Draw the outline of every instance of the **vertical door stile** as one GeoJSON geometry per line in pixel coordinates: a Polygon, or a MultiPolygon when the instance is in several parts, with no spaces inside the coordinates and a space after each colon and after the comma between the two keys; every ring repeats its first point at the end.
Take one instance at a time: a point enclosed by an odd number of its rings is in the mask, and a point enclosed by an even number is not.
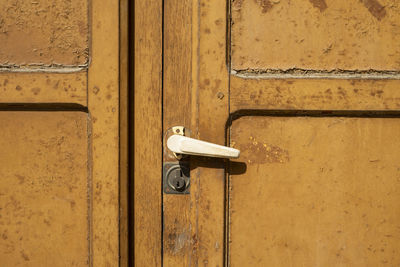
{"type": "MultiPolygon", "coordinates": [[[[192,128],[192,60],[192,0],[169,0],[164,2],[164,35],[163,60],[164,64],[163,69],[163,131],[164,133],[173,126],[181,125],[188,129],[192,128]]],[[[163,221],[163,266],[188,266],[189,262],[192,245],[192,231],[190,222],[190,218],[192,210],[190,199],[191,195],[173,195],[163,194],[163,207],[162,211],[163,221]]],[[[164,161],[172,159],[167,159],[164,153],[164,161]]]]}

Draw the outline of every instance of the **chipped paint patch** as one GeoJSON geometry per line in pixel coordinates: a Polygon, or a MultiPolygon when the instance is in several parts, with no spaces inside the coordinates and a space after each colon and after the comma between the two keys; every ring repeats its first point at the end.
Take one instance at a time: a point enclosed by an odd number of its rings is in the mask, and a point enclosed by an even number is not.
{"type": "Polygon", "coordinates": [[[288,70],[294,68],[325,71],[339,70],[358,71],[376,70],[381,71],[399,71],[400,49],[395,45],[400,39],[398,18],[400,11],[397,4],[382,0],[364,0],[352,1],[342,0],[338,1],[316,0],[300,1],[251,0],[244,2],[239,9],[232,7],[231,44],[231,61],[233,70],[259,69],[288,70]],[[284,20],[285,27],[281,28],[284,20]],[[381,44],[387,44],[383,48],[381,44]]]}
{"type": "Polygon", "coordinates": [[[240,9],[242,7],[243,1],[244,0],[232,0],[232,7],[236,9],[240,9]]]}
{"type": "Polygon", "coordinates": [[[191,242],[190,236],[188,232],[184,231],[185,232],[176,233],[178,232],[172,232],[168,234],[167,239],[167,244],[166,248],[170,251],[172,255],[177,255],[184,252],[185,248],[190,245],[190,240],[191,242]]]}
{"type": "Polygon", "coordinates": [[[384,6],[380,4],[377,0],[360,0],[368,10],[376,19],[381,20],[386,16],[386,11],[384,6]]]}
{"type": "Polygon", "coordinates": [[[285,163],[290,160],[288,151],[280,147],[274,145],[261,142],[257,141],[254,137],[249,137],[250,143],[239,146],[242,153],[242,157],[247,159],[247,163],[251,164],[256,163],[254,164],[271,163],[285,163]]]}
{"type": "Polygon", "coordinates": [[[326,0],[309,0],[316,9],[317,7],[320,11],[321,12],[325,11],[327,9],[327,5],[325,1],[326,0]]]}
{"type": "Polygon", "coordinates": [[[255,0],[255,1],[262,9],[262,13],[267,13],[271,8],[272,10],[273,5],[270,0],[255,0]]]}
{"type": "Polygon", "coordinates": [[[0,42],[3,46],[0,50],[0,65],[26,65],[39,63],[48,66],[54,64],[58,64],[72,66],[88,65],[89,59],[89,39],[88,35],[89,31],[88,18],[88,1],[68,0],[15,1],[13,0],[4,0],[0,2],[0,42]]]}

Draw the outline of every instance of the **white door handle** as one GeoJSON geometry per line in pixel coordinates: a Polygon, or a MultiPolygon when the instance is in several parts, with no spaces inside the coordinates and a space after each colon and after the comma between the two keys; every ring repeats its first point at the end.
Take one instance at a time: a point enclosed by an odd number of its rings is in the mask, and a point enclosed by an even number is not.
{"type": "Polygon", "coordinates": [[[213,157],[222,158],[238,158],[241,152],[237,149],[206,142],[176,134],[169,137],[167,141],[167,147],[173,152],[177,154],[183,154],[192,155],[213,157]]]}

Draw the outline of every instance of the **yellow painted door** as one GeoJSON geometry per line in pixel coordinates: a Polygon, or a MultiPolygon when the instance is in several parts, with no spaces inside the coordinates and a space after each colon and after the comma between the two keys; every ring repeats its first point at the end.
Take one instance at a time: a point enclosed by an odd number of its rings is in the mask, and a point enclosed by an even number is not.
{"type": "Polygon", "coordinates": [[[164,132],[174,125],[184,125],[192,137],[241,149],[240,159],[230,161],[196,157],[190,158],[190,195],[163,194],[163,261],[165,266],[398,266],[400,262],[400,93],[399,86],[400,56],[399,41],[400,7],[396,1],[386,0],[338,1],[330,0],[275,1],[269,0],[189,1],[165,1],[164,9],[164,132]]]}
{"type": "Polygon", "coordinates": [[[0,266],[119,266],[119,221],[118,156],[119,150],[118,135],[119,83],[118,78],[119,56],[118,0],[113,3],[82,1],[42,0],[34,1],[4,1],[0,3],[0,207],[0,266]]]}

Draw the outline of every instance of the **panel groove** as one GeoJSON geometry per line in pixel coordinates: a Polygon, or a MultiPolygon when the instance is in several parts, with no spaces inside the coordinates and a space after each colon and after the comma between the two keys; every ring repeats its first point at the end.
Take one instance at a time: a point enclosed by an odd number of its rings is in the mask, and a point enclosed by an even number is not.
{"type": "Polygon", "coordinates": [[[242,117],[253,116],[263,116],[286,117],[343,117],[366,118],[400,118],[400,111],[386,110],[336,110],[332,111],[326,110],[270,110],[245,109],[241,109],[231,113],[226,123],[226,129],[228,130],[232,123],[234,121],[242,117]]]}
{"type": "Polygon", "coordinates": [[[320,78],[329,79],[392,79],[396,80],[400,79],[400,71],[384,70],[343,70],[339,69],[331,70],[319,70],[307,69],[293,68],[288,70],[280,69],[253,69],[233,70],[232,69],[230,73],[241,78],[247,78],[266,79],[270,78],[277,79],[291,79],[289,78],[298,79],[322,79],[320,78]]]}
{"type": "Polygon", "coordinates": [[[16,65],[0,65],[0,72],[13,73],[73,73],[82,71],[88,69],[88,66],[86,65],[73,66],[67,65],[35,65],[31,64],[33,65],[22,66],[16,65]]]}
{"type": "Polygon", "coordinates": [[[88,108],[82,105],[74,103],[0,103],[0,111],[79,111],[83,112],[88,113],[88,108]]]}

